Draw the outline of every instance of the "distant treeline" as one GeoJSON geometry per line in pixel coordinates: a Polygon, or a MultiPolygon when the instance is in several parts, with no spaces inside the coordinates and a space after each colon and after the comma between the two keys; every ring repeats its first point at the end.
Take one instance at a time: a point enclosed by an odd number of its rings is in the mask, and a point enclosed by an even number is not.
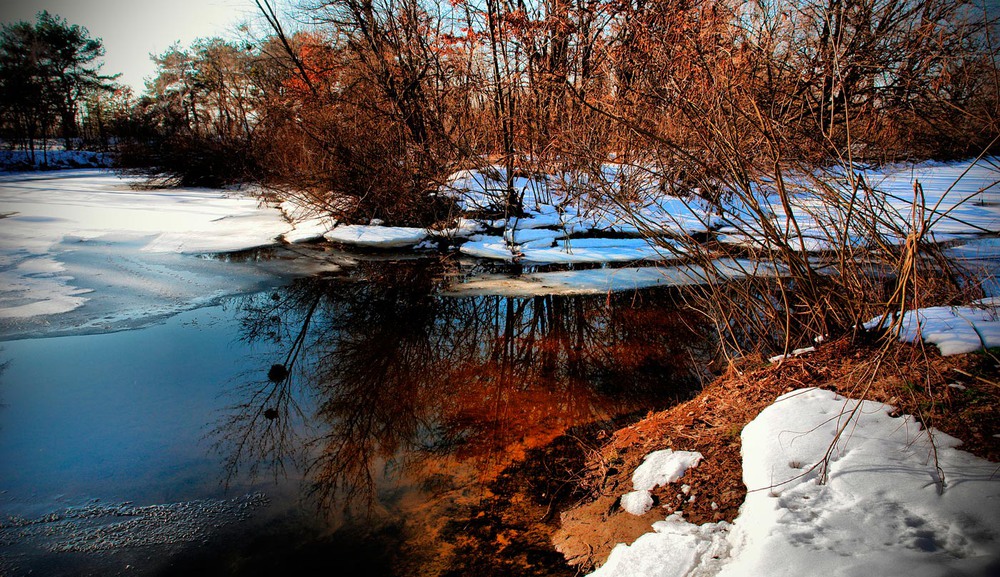
{"type": "MultiPolygon", "coordinates": [[[[114,125],[126,166],[145,167],[165,181],[211,185],[248,179],[309,192],[316,203],[338,209],[345,218],[380,218],[390,222],[426,221],[426,194],[457,168],[493,165],[508,186],[508,212],[518,212],[521,200],[511,184],[515,174],[590,172],[609,159],[637,163],[661,174],[670,187],[710,194],[712,181],[739,169],[772,171],[788,162],[820,164],[836,159],[871,162],[975,155],[995,145],[1000,116],[995,16],[976,1],[944,0],[332,0],[296,15],[308,25],[291,32],[267,0],[257,3],[270,28],[266,37],[238,41],[204,40],[157,55],[158,73],[142,99],[128,100],[102,90],[99,74],[85,67],[92,50],[80,52],[82,75],[67,83],[51,82],[51,96],[4,104],[3,127],[6,136],[61,126],[64,136],[75,134],[78,109],[66,104],[81,94],[95,94],[102,105],[84,107],[101,126],[114,125]],[[49,115],[27,105],[44,106],[49,115]]],[[[4,27],[3,82],[8,82],[10,37],[62,22],[42,15],[38,24],[4,27]]],[[[46,78],[60,78],[53,64],[46,78]]]]}
{"type": "Polygon", "coordinates": [[[78,25],[71,25],[61,18],[44,11],[38,14],[35,23],[21,22],[3,25],[0,29],[0,136],[8,145],[27,151],[30,156],[42,155],[49,146],[48,139],[59,138],[66,150],[82,145],[106,148],[113,135],[115,118],[127,116],[127,95],[112,82],[116,77],[100,75],[101,59],[105,53],[101,40],[91,38],[88,30],[78,25]]]}

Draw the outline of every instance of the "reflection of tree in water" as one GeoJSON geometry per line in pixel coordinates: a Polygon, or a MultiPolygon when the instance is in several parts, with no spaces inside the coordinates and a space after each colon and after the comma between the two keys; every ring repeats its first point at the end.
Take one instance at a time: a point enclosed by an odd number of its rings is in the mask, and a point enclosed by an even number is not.
{"type": "Polygon", "coordinates": [[[262,468],[268,470],[275,479],[285,474],[289,464],[303,467],[305,442],[300,433],[308,419],[301,407],[291,372],[303,348],[319,299],[304,293],[287,297],[275,291],[267,297],[256,298],[244,304],[249,313],[241,319],[243,339],[250,342],[265,341],[280,346],[289,341],[288,352],[284,359],[271,365],[264,378],[252,379],[239,385],[234,395],[239,401],[229,409],[229,417],[213,432],[216,439],[215,448],[225,455],[226,484],[230,483],[242,470],[251,478],[257,478],[262,468]],[[282,319],[291,311],[297,311],[304,306],[306,312],[302,315],[296,315],[297,333],[292,336],[287,332],[293,327],[282,319]],[[299,299],[310,298],[311,303],[299,299]]]}
{"type": "Polygon", "coordinates": [[[529,449],[546,443],[573,426],[659,406],[690,391],[701,369],[691,359],[706,357],[691,346],[699,342],[663,293],[614,294],[598,297],[541,296],[525,299],[498,297],[453,298],[437,295],[442,269],[429,263],[362,263],[350,279],[307,279],[266,298],[255,297],[242,305],[245,339],[284,344],[285,355],[262,368],[271,377],[248,386],[222,434],[231,450],[230,471],[245,463],[253,473],[261,462],[279,471],[284,460],[305,444],[291,442],[303,419],[321,428],[312,440],[311,477],[324,500],[369,501],[376,497],[376,485],[387,468],[403,477],[432,462],[438,471],[471,463],[480,476],[488,476],[529,449]],[[316,413],[303,416],[295,399],[314,394],[316,413]]]}

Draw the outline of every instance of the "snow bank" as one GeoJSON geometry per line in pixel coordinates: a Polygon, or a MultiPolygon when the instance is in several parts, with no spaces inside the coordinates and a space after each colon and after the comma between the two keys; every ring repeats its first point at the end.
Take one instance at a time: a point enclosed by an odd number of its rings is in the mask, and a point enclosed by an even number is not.
{"type": "Polygon", "coordinates": [[[337,222],[335,218],[327,216],[323,216],[305,219],[300,221],[293,221],[292,230],[283,233],[281,237],[285,242],[292,243],[296,243],[319,240],[336,226],[337,222]]]}
{"type": "MultiPolygon", "coordinates": [[[[680,249],[677,243],[666,240],[652,243],[639,235],[669,236],[704,232],[716,225],[718,219],[710,214],[702,200],[694,198],[684,199],[664,194],[649,170],[608,163],[602,169],[600,178],[570,179],[564,175],[517,176],[512,180],[515,191],[523,195],[525,215],[519,218],[509,218],[498,223],[504,230],[502,235],[475,235],[460,247],[460,252],[479,258],[539,264],[575,264],[662,260],[674,257],[680,249]],[[621,192],[624,186],[629,188],[632,200],[626,207],[609,199],[621,192]],[[567,238],[578,233],[629,235],[633,238],[567,238]]],[[[505,196],[505,169],[499,165],[480,170],[463,170],[452,175],[438,193],[455,198],[460,208],[467,210],[502,210],[505,196]]]]}
{"type": "MultiPolygon", "coordinates": [[[[600,175],[539,174],[512,178],[515,191],[523,196],[526,216],[501,222],[509,248],[492,239],[479,239],[462,252],[479,257],[540,263],[608,262],[662,258],[670,252],[630,242],[593,248],[581,245],[571,250],[551,244],[559,239],[578,233],[610,233],[668,237],[717,230],[721,242],[768,249],[759,221],[762,215],[786,236],[792,249],[818,253],[844,244],[860,248],[870,241],[873,225],[888,243],[901,243],[906,239],[895,231],[908,230],[914,210],[914,185],[919,182],[924,192],[918,212],[931,223],[931,237],[937,241],[963,239],[1000,230],[1000,164],[993,158],[978,162],[928,163],[857,169],[855,174],[871,188],[856,194],[847,175],[835,170],[788,178],[789,201],[787,209],[773,190],[761,185],[754,192],[753,207],[732,196],[724,196],[726,204],[716,215],[701,198],[672,196],[664,191],[657,171],[646,167],[608,163],[602,167],[600,175]],[[854,215],[865,215],[846,226],[843,206],[850,206],[854,215]],[[627,191],[628,203],[620,202],[623,191],[627,191]],[[825,185],[817,191],[817,180],[825,185]]],[[[482,170],[464,170],[453,174],[438,194],[452,196],[464,210],[503,210],[506,169],[495,165],[482,170]]]]}
{"type": "Polygon", "coordinates": [[[55,149],[46,151],[36,150],[33,159],[29,151],[19,150],[0,150],[0,170],[8,171],[14,170],[63,169],[86,168],[103,168],[112,166],[111,158],[107,154],[93,151],[55,149]]]}
{"type": "Polygon", "coordinates": [[[619,545],[613,549],[604,565],[590,575],[594,577],[644,577],[703,576],[714,575],[721,566],[721,560],[729,554],[727,535],[729,525],[725,522],[698,526],[685,522],[679,514],[673,514],[651,526],[654,532],[645,534],[630,545],[619,545]]]}
{"type": "Polygon", "coordinates": [[[512,261],[521,254],[505,240],[501,237],[492,235],[473,235],[467,242],[463,243],[459,249],[461,253],[479,258],[512,261]]]}
{"type": "MultiPolygon", "coordinates": [[[[548,227],[560,230],[563,235],[591,231],[635,234],[641,232],[648,223],[652,223],[658,234],[703,232],[717,225],[718,219],[709,212],[704,202],[697,198],[679,198],[664,193],[656,172],[644,167],[611,163],[602,166],[599,175],[574,175],[540,174],[529,176],[517,175],[512,178],[514,192],[522,196],[527,217],[508,223],[509,227],[523,230],[548,227]],[[626,206],[610,199],[630,198],[626,206]]],[[[506,193],[506,169],[501,166],[492,166],[479,170],[461,170],[451,176],[437,193],[455,198],[462,210],[503,210],[506,193]]]]}
{"type": "MultiPolygon", "coordinates": [[[[978,300],[970,306],[950,307],[946,306],[932,307],[907,311],[903,314],[899,338],[903,342],[915,342],[919,339],[938,347],[943,356],[967,353],[982,349],[1000,346],[1000,296],[978,300]]],[[[873,319],[864,324],[865,328],[870,330],[879,328],[880,319],[873,319]]]]}
{"type": "Polygon", "coordinates": [[[956,449],[960,441],[934,430],[938,471],[928,433],[910,416],[891,418],[889,405],[845,399],[827,390],[803,389],[782,396],[743,429],[743,478],[750,491],[733,525],[724,522],[694,526],[673,514],[631,545],[618,545],[595,576],[765,576],[841,575],[848,576],[889,575],[921,576],[994,575],[1000,568],[1000,480],[996,475],[996,465],[956,449]],[[832,444],[826,482],[820,485],[821,461],[832,444]]]}

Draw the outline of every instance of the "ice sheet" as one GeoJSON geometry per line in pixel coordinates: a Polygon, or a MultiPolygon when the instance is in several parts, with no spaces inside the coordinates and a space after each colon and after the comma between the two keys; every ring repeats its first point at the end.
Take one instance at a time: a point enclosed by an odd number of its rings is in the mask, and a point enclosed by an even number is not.
{"type": "Polygon", "coordinates": [[[202,258],[197,255],[233,251],[274,244],[279,236],[292,228],[277,208],[263,205],[256,199],[229,191],[205,189],[149,190],[135,187],[137,180],[120,178],[109,172],[94,169],[0,175],[0,293],[0,339],[52,330],[97,330],[126,327],[137,318],[152,318],[184,310],[227,294],[256,290],[275,279],[252,263],[231,263],[202,258]],[[89,303],[86,314],[72,314],[89,303]]]}

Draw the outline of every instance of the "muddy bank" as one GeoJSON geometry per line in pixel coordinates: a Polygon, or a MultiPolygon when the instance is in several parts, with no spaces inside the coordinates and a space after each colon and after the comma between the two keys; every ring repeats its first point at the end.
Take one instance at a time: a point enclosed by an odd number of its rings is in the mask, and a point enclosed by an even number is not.
{"type": "Polygon", "coordinates": [[[582,497],[560,514],[560,527],[553,535],[553,546],[580,572],[600,566],[617,543],[630,543],[651,529],[651,524],[678,510],[693,524],[735,519],[747,493],[742,478],[740,433],[743,427],[782,394],[797,388],[816,387],[887,403],[929,425],[964,440],[963,449],[991,461],[1000,460],[1000,387],[997,383],[1000,372],[996,351],[947,357],[906,345],[852,342],[845,339],[827,344],[814,353],[771,365],[759,358],[742,360],[688,401],[617,430],[598,446],[589,451],[575,491],[582,497]],[[689,470],[679,482],[653,490],[654,507],[642,517],[629,514],[620,507],[620,496],[632,490],[631,475],[648,453],[664,448],[700,452],[705,457],[699,466],[689,470]]]}

